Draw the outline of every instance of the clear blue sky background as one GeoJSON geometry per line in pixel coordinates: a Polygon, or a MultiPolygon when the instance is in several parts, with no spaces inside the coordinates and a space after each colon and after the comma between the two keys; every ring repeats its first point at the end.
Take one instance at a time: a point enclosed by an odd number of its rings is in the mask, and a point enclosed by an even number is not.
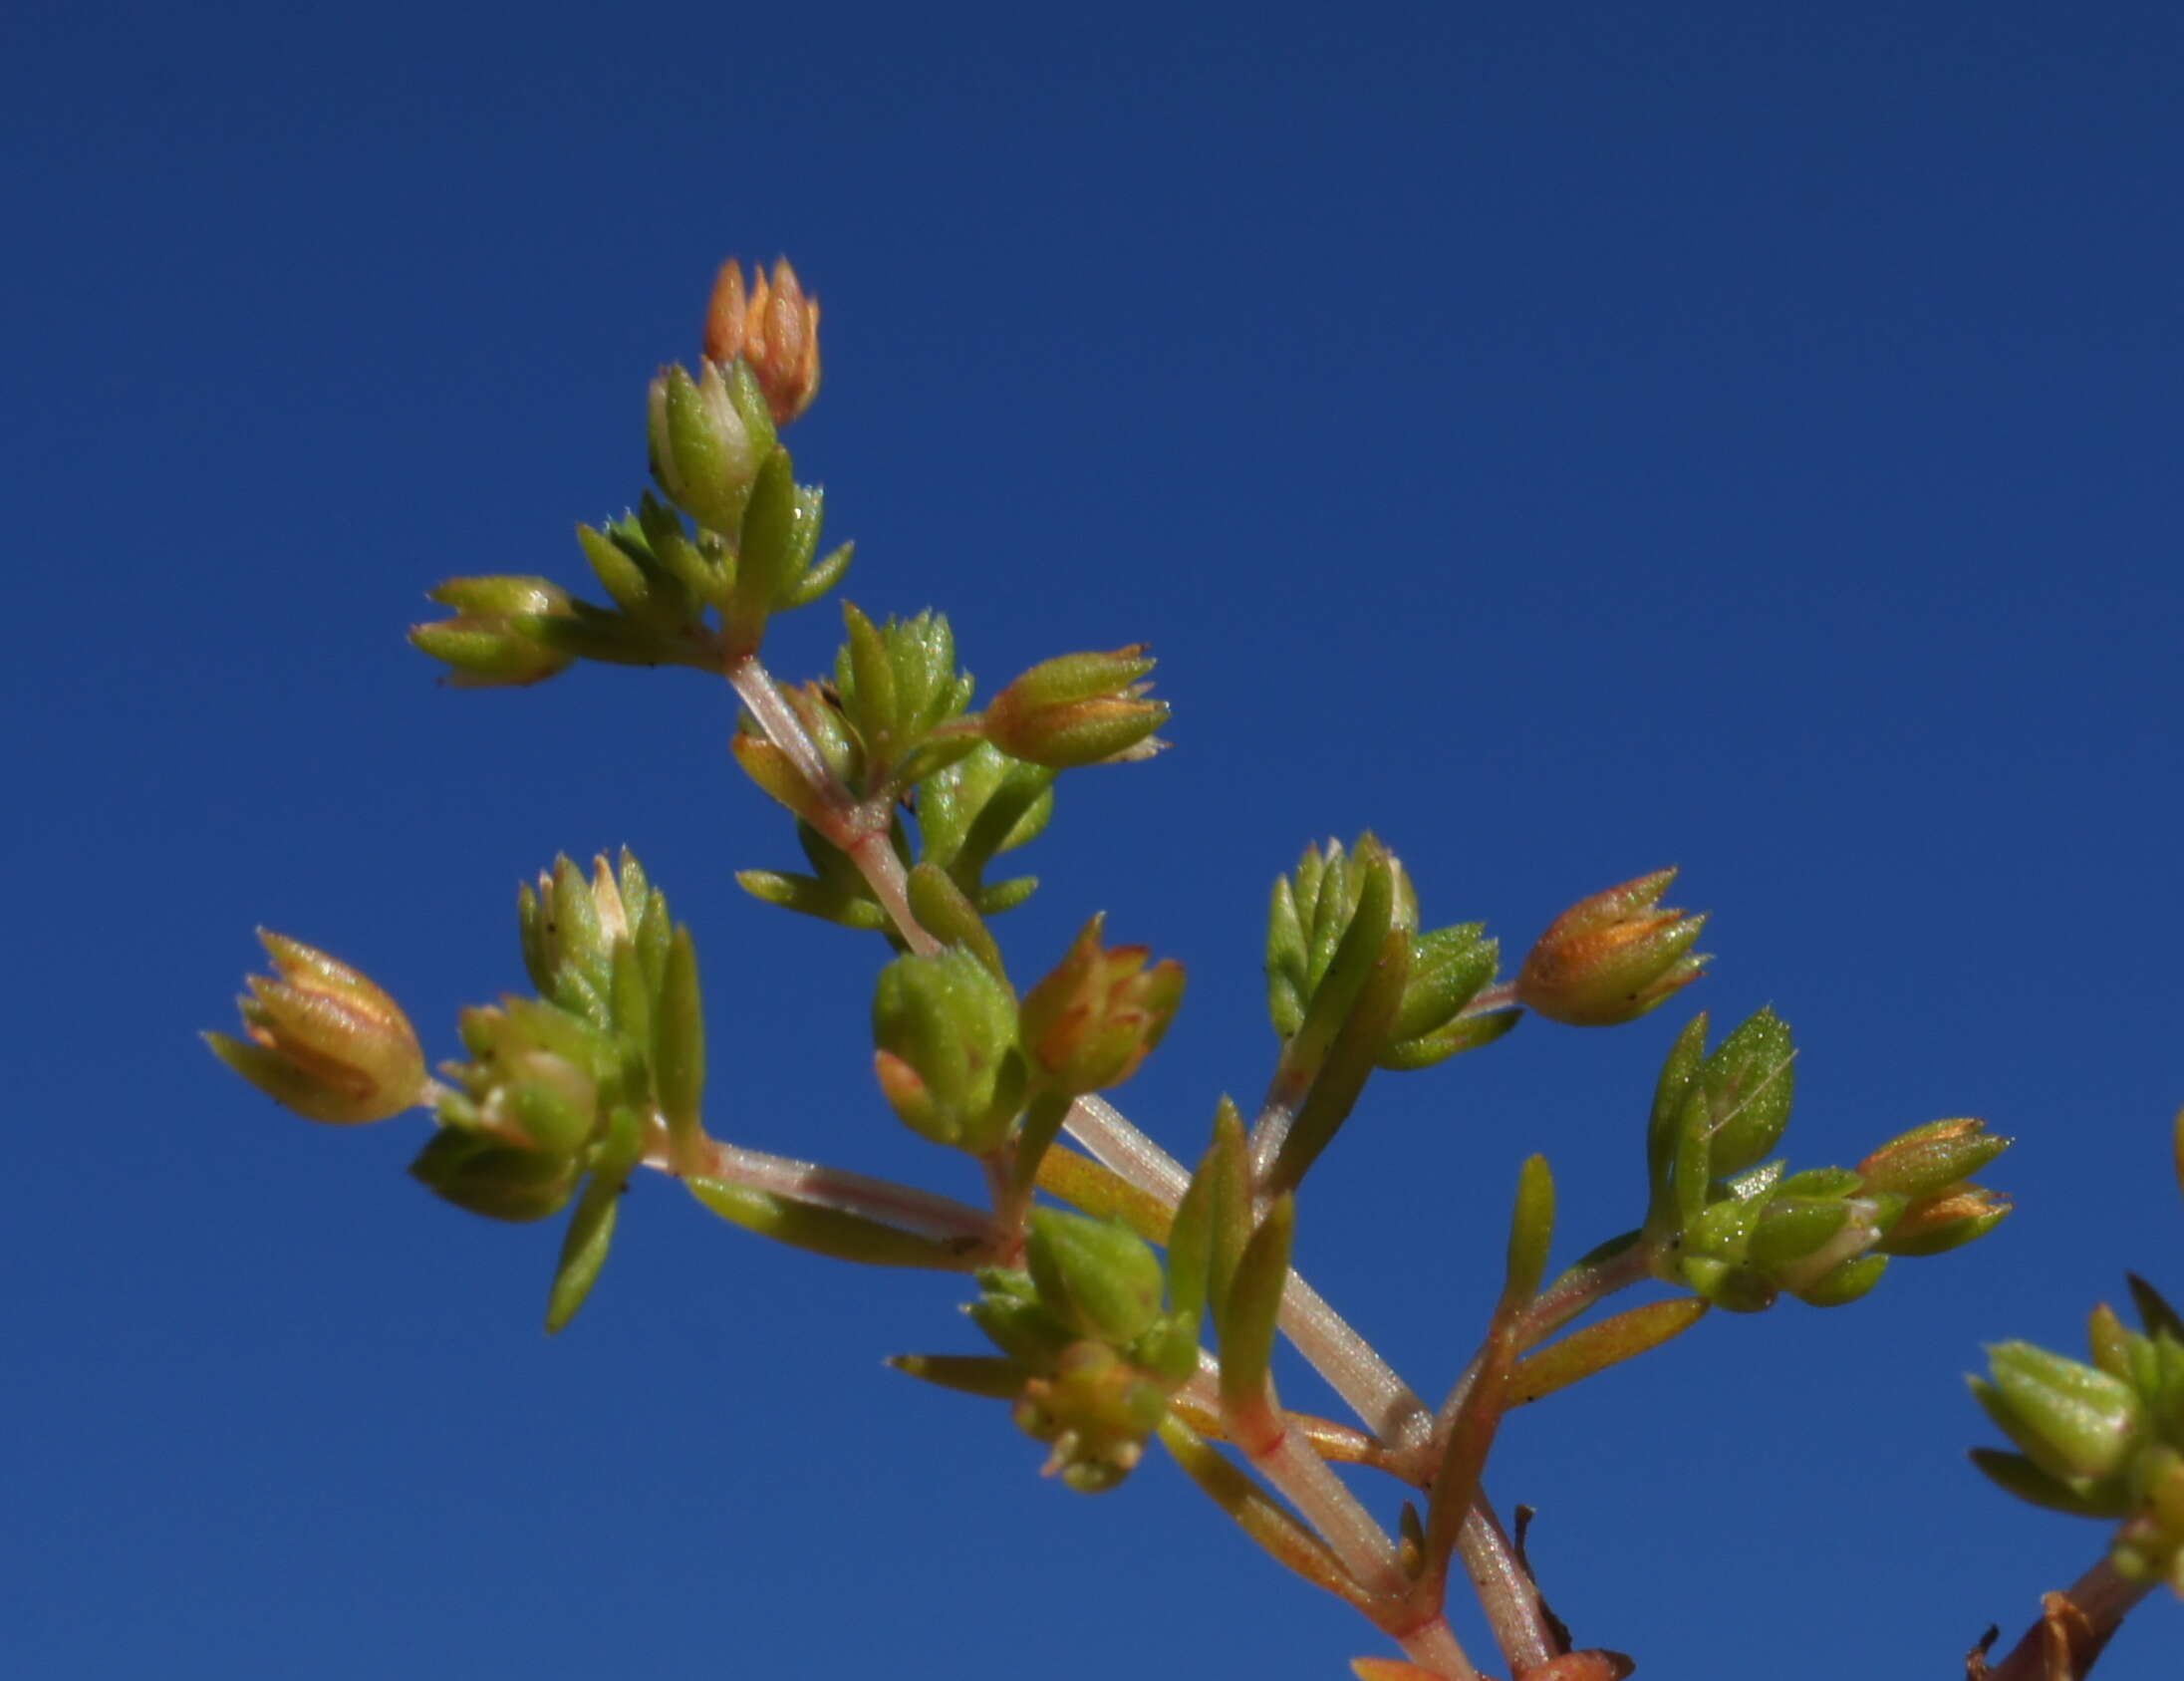
{"type": "MultiPolygon", "coordinates": [[[[1376,827],[1414,868],[1431,921],[1485,918],[1515,953],[1574,896],[1673,861],[1721,959],[1699,1001],[1729,1021],[1772,1001],[1803,1044],[1793,1162],[1845,1162],[1918,1121],[1979,1113],[2023,1141],[1992,1176],[2023,1208],[1985,1248],[1898,1270],[1862,1305],[1712,1320],[1672,1349],[1513,1421],[1492,1487],[1540,1510],[1533,1555],[1563,1616],[1660,1677],[1947,1675],[1990,1619],[2011,1629],[2096,1555],[2097,1528],[2011,1506],[1962,1457],[1990,1434],[1962,1389],[1982,1342],[2022,1334],[2068,1346],[2129,1264],[2184,1289],[2184,1207],[2164,1166],[2166,1121],[2184,1095],[2177,891],[2183,26],[2169,4],[949,8],[15,4],[0,52],[0,302],[14,630],[6,657],[12,1170],[8,1380],[0,1389],[0,1650],[37,1677],[1338,1676],[1372,1631],[1265,1562],[1164,1464],[1096,1502],[1049,1486],[999,1408],[917,1388],[878,1365],[888,1351],[974,1346],[951,1280],[858,1273],[765,1248],[647,1183],[587,1315],[553,1343],[538,1328],[554,1237],[464,1218],[404,1181],[419,1125],[339,1134],[284,1117],[203,1054],[265,923],[335,949],[394,987],[443,1055],[455,1008],[518,984],[513,886],[557,852],[635,845],[700,936],[714,1043],[713,1126],[742,1142],[972,1190],[894,1123],[871,1090],[864,1011],[879,948],[749,903],[730,870],[794,860],[785,827],[728,764],[726,698],[691,674],[583,671],[528,694],[453,693],[401,640],[437,578],[502,569],[584,578],[570,532],[640,492],[644,379],[687,356],[713,265],[787,250],[826,302],[827,394],[793,440],[861,556],[847,593],[874,612],[947,608],[985,690],[1045,654],[1149,638],[1179,712],[1165,759],[1066,783],[1037,901],[1003,926],[1019,968],[1040,969],[1088,910],[1190,964],[1190,1005],[1126,1106],[1179,1151],[1269,1067],[1258,968],[1265,887],[1307,839],[1376,827]]],[[[1635,1216],[1643,1107],[1683,1004],[1615,1034],[1528,1024],[1496,1050],[1379,1088],[1310,1188],[1302,1262],[1407,1371],[1438,1393],[1478,1336],[1516,1162],[1542,1149],[1562,1172],[1570,1256],[1635,1216]]],[[[2153,1602],[2108,1661],[2117,1681],[2174,1675],[2179,1608],[2153,1602]]],[[[784,623],[772,655],[791,677],[831,657],[832,609],[784,623]]]]}

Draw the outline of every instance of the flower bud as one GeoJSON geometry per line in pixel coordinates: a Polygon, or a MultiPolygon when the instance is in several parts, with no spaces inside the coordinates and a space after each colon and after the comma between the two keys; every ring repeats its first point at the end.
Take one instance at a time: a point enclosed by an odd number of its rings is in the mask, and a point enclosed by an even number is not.
{"type": "Polygon", "coordinates": [[[1150,949],[1139,945],[1107,949],[1101,945],[1102,917],[1092,918],[1060,965],[1033,986],[1020,1007],[1020,1032],[1026,1053],[1048,1090],[1077,1096],[1125,1082],[1163,1038],[1182,1000],[1185,973],[1173,959],[1145,968],[1150,949]]]}
{"type": "Polygon", "coordinates": [[[2040,1470],[2067,1485],[2096,1483],[2123,1470],[2144,1436],[2144,1404],[2132,1386],[2095,1368],[2023,1342],[2008,1342],[1989,1348],[1991,1380],[1971,1379],[1973,1391],[1992,1419],[2040,1470]]]}
{"type": "Polygon", "coordinates": [[[1167,703],[1143,699],[1152,686],[1139,682],[1156,664],[1141,644],[1110,652],[1069,655],[1047,661],[1020,675],[995,698],[983,715],[985,737],[1012,758],[1057,769],[1150,758],[1167,745],[1153,734],[1171,715],[1167,703]]]}
{"type": "Polygon", "coordinates": [[[1964,1118],[1935,1121],[1906,1133],[1879,1148],[1858,1164],[1857,1171],[1870,1190],[1895,1192],[1914,1199],[1924,1199],[1970,1177],[2011,1147],[2012,1139],[1986,1133],[1982,1120],[1964,1118]]]}
{"type": "Polygon", "coordinates": [[[873,1009],[876,1075],[891,1106],[908,1126],[933,1141],[982,1156],[998,1147],[1024,1099],[1027,1072],[1016,1042],[1015,1002],[1011,991],[965,948],[952,948],[936,956],[906,956],[889,965],[879,979],[873,1009]]]}
{"type": "Polygon", "coordinates": [[[543,577],[496,575],[450,579],[428,593],[428,599],[457,610],[454,618],[411,628],[411,645],[452,668],[451,683],[462,688],[526,686],[560,674],[575,657],[552,644],[546,622],[570,617],[572,604],[567,592],[543,577]]]}
{"type": "Polygon", "coordinates": [[[276,978],[250,977],[251,993],[238,999],[246,1038],[206,1032],[206,1041],[223,1062],[285,1106],[311,1119],[337,1125],[385,1120],[424,1100],[431,1087],[413,1028],[396,1001],[366,977],[302,943],[262,930],[258,932],[271,960],[276,978]]]}
{"type": "Polygon", "coordinates": [[[1128,1360],[1103,1343],[1085,1340],[1063,1351],[1051,1376],[1028,1380],[1013,1415],[1020,1429],[1053,1447],[1044,1470],[1080,1493],[1101,1493],[1118,1486],[1142,1459],[1144,1442],[1159,1426],[1168,1409],[1169,1390],[1140,1373],[1128,1360]]]}
{"type": "Polygon", "coordinates": [[[499,1006],[464,1009],[458,1028],[473,1060],[444,1069],[461,1089],[444,1095],[439,1106],[442,1124],[489,1136],[506,1145],[559,1156],[572,1156],[593,1137],[600,1119],[600,1081],[617,1064],[616,1050],[608,1034],[597,1025],[548,1001],[509,997],[499,1006]]]}
{"type": "Polygon", "coordinates": [[[751,369],[776,424],[785,425],[801,416],[814,400],[820,383],[819,300],[806,294],[786,258],[776,261],[771,282],[755,264],[747,293],[739,262],[729,259],[718,273],[707,312],[703,352],[707,361],[723,367],[738,359],[751,369]]]}
{"type": "Polygon", "coordinates": [[[1942,1254],[1975,1241],[1995,1229],[2013,1210],[2012,1198],[1968,1182],[1961,1182],[1914,1200],[1876,1248],[1880,1253],[1905,1257],[1926,1257],[1942,1254]]]}
{"type": "Polygon", "coordinates": [[[732,542],[740,530],[744,511],[760,468],[774,445],[773,425],[754,378],[739,364],[728,374],[707,362],[696,381],[681,366],[664,370],[649,387],[649,436],[652,471],[669,498],[704,526],[732,542]]]}
{"type": "Polygon", "coordinates": [[[1707,958],[1690,952],[1707,918],[1657,906],[1677,873],[1673,868],[1647,875],[1583,900],[1556,919],[1530,952],[1516,981],[1516,999],[1543,1016],[1571,1025],[1600,1026],[1626,1023],[1650,1011],[1700,975],[1707,958]]]}
{"type": "Polygon", "coordinates": [[[1120,1221],[1102,1220],[1058,1209],[1039,1208],[1031,1216],[1026,1261],[1042,1305],[1081,1334],[1118,1346],[1132,1342],[1150,1328],[1160,1312],[1164,1283],[1162,1264],[1152,1249],[1120,1221]]]}

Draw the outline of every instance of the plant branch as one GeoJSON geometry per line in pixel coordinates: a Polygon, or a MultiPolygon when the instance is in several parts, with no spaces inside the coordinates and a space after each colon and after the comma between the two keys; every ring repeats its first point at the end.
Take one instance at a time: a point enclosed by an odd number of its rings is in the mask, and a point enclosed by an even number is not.
{"type": "Polygon", "coordinates": [[[2082,1681],[2132,1608],[2151,1591],[2152,1583],[2129,1582],[2104,1557],[2078,1578],[2066,1592],[2044,1595],[2042,1615],[1999,1666],[1987,1666],[1984,1642],[1967,1661],[1967,1673],[1972,1681],[2082,1681]]]}
{"type": "Polygon", "coordinates": [[[991,1217],[984,1211],[914,1187],[702,1138],[682,1161],[671,1157],[662,1128],[642,1164],[676,1177],[704,1177],[761,1190],[808,1204],[884,1223],[926,1237],[949,1241],[973,1240],[983,1245],[992,1235],[991,1217]]]}

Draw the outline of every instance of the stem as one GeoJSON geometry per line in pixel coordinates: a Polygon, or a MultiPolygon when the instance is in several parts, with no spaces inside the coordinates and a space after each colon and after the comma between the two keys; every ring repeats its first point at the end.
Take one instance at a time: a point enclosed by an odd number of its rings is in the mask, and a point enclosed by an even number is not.
{"type": "Polygon", "coordinates": [[[707,1139],[700,1140],[684,1162],[670,1159],[663,1128],[643,1164],[676,1177],[698,1175],[758,1189],[820,1207],[879,1221],[918,1235],[945,1240],[973,1240],[983,1245],[992,1235],[991,1217],[982,1210],[917,1188],[707,1139]]]}
{"type": "MultiPolygon", "coordinates": [[[[1517,1323],[1516,1352],[1532,1348],[1609,1296],[1650,1276],[1651,1248],[1641,1240],[1633,1240],[1624,1248],[1597,1261],[1582,1261],[1566,1270],[1534,1298],[1517,1323]]],[[[1475,1357],[1453,1387],[1440,1410],[1433,1433],[1437,1436],[1448,1429],[1478,1373],[1480,1361],[1475,1357]]]]}
{"type": "Polygon", "coordinates": [[[2127,1581],[2104,1556],[2064,1592],[2044,1595],[2043,1614],[2000,1665],[1983,1671],[1976,1662],[1970,1673],[1984,1674],[1986,1681],[2049,1681],[2050,1677],[2066,1675],[2075,1681],[2087,1674],[2130,1610],[2151,1590],[2153,1584],[2127,1581]]]}
{"type": "MultiPolygon", "coordinates": [[[[888,813],[868,811],[828,765],[754,652],[729,660],[724,675],[760,728],[820,796],[831,840],[851,858],[911,949],[929,954],[941,944],[919,924],[908,902],[906,873],[887,836],[888,813]]],[[[1423,1402],[1367,1341],[1292,1270],[1288,1275],[1278,1320],[1281,1330],[1378,1435],[1412,1453],[1431,1447],[1432,1419],[1423,1402]]],[[[1261,1450],[1239,1443],[1255,1468],[1298,1509],[1363,1585],[1400,1607],[1408,1586],[1392,1540],[1300,1435],[1283,1426],[1261,1450]]],[[[1064,1125],[1094,1158],[1129,1183],[1175,1208],[1190,1183],[1189,1171],[1103,1099],[1085,1095],[1071,1106],[1064,1125]]],[[[1459,1681],[1477,1681],[1477,1673],[1438,1611],[1432,1621],[1398,1636],[1413,1660],[1459,1681]]],[[[987,1218],[965,1208],[981,1238],[989,1231],[987,1218]]],[[[851,1192],[867,1196],[882,1191],[879,1182],[867,1182],[851,1192]]],[[[856,1176],[835,1176],[829,1183],[841,1191],[856,1176]]]]}
{"type": "Polygon", "coordinates": [[[1509,1541],[1484,1492],[1477,1495],[1457,1537],[1456,1548],[1498,1642],[1514,1675],[1519,1676],[1561,1654],[1561,1644],[1547,1618],[1539,1589],[1509,1541]]]}

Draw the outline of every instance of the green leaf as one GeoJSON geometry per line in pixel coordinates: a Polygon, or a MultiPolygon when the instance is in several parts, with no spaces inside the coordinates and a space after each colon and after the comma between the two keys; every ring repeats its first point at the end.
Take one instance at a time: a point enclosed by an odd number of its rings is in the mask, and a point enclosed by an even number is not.
{"type": "Polygon", "coordinates": [[[964,1272],[976,1269],[978,1245],[957,1240],[943,1241],[908,1232],[877,1221],[744,1186],[703,1177],[692,1177],[685,1182],[693,1197],[722,1219],[774,1241],[840,1260],[866,1264],[964,1272]]]}
{"type": "Polygon", "coordinates": [[[1220,1387],[1225,1413],[1242,1413],[1257,1408],[1266,1397],[1278,1314],[1287,1279],[1295,1222],[1294,1196],[1277,1196],[1244,1247],[1228,1288],[1220,1326],[1220,1387]]]}
{"type": "Polygon", "coordinates": [[[595,1176],[579,1201],[565,1236],[549,1297],[546,1325],[549,1334],[556,1334],[571,1321],[589,1294],[607,1259],[618,1218],[623,1184],[595,1176]]]}

